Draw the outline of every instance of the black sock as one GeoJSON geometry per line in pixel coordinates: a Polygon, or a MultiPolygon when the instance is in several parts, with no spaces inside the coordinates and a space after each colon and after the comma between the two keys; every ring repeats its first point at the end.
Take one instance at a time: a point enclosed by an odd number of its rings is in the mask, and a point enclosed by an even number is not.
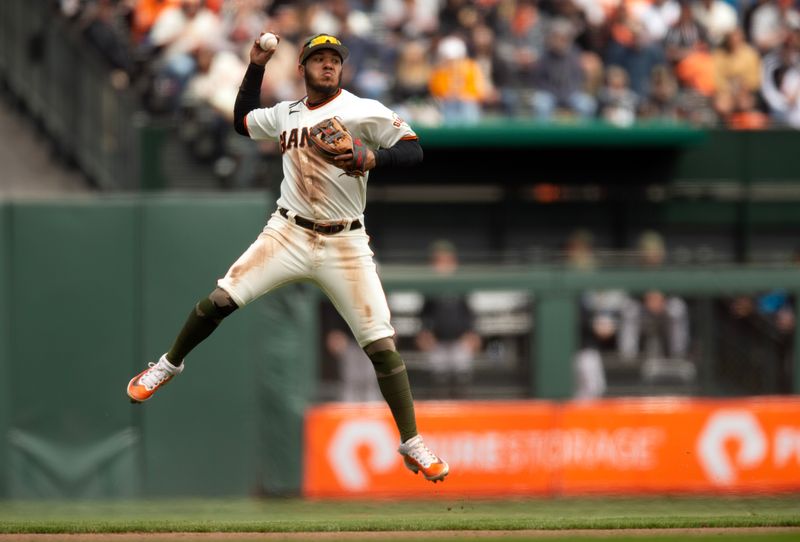
{"type": "Polygon", "coordinates": [[[391,411],[403,442],[417,435],[417,431],[413,399],[405,365],[398,352],[391,350],[386,350],[368,355],[374,366],[380,390],[391,411]]]}
{"type": "Polygon", "coordinates": [[[228,295],[218,288],[208,297],[198,302],[185,321],[184,325],[166,356],[169,362],[175,366],[179,366],[190,351],[209,336],[218,326],[222,320],[238,308],[228,295]]]}

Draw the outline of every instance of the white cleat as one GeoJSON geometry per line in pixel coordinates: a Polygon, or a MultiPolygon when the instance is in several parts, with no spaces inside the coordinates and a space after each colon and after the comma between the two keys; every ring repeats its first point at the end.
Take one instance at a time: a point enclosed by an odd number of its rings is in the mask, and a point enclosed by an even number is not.
{"type": "Polygon", "coordinates": [[[449,472],[449,465],[433,453],[424,443],[421,436],[418,435],[408,440],[400,445],[398,451],[403,457],[405,466],[415,474],[421,471],[426,479],[435,483],[439,481],[443,481],[449,472]]]}
{"type": "Polygon", "coordinates": [[[149,399],[161,386],[165,385],[174,377],[178,375],[184,370],[184,363],[177,367],[173,366],[167,359],[166,354],[161,356],[157,363],[148,363],[149,367],[137,375],[130,381],[127,387],[127,393],[133,403],[141,403],[149,399]]]}

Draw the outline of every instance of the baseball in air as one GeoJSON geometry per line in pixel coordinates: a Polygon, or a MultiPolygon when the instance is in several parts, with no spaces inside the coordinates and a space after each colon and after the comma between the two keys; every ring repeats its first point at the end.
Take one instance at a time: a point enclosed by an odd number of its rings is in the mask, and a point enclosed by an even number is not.
{"type": "Polygon", "coordinates": [[[267,51],[272,51],[277,47],[278,43],[278,39],[276,35],[272,33],[268,32],[262,35],[259,40],[259,44],[262,50],[267,51]]]}

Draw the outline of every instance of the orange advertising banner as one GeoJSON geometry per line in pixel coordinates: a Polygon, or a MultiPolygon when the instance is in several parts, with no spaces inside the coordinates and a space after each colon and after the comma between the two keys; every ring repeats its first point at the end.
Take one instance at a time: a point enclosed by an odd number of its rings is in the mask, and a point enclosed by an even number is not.
{"type": "Polygon", "coordinates": [[[360,495],[369,494],[400,494],[419,495],[422,489],[437,494],[460,494],[473,492],[477,487],[481,493],[545,493],[553,486],[552,472],[545,464],[536,462],[535,440],[528,438],[531,428],[550,428],[555,423],[556,409],[555,404],[544,402],[514,402],[492,403],[468,402],[418,402],[416,410],[418,426],[424,429],[423,437],[430,448],[447,460],[452,467],[445,484],[420,483],[419,478],[406,469],[397,451],[399,438],[388,408],[381,403],[353,405],[338,404],[315,407],[306,415],[304,493],[308,496],[360,495]]]}
{"type": "Polygon", "coordinates": [[[428,446],[450,463],[451,473],[443,484],[424,484],[404,467],[397,450],[398,436],[387,407],[382,404],[329,404],[311,408],[306,415],[303,492],[308,497],[465,495],[579,494],[601,492],[654,492],[776,491],[800,489],[800,398],[759,398],[723,400],[671,398],[644,398],[561,403],[541,401],[488,402],[417,402],[417,422],[428,446]]]}

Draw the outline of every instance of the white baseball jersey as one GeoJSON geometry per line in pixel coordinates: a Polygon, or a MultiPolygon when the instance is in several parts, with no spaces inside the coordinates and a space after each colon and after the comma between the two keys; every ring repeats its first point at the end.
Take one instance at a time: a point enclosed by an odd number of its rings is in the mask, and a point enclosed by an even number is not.
{"type": "Polygon", "coordinates": [[[272,107],[253,110],[244,119],[250,138],[279,140],[282,156],[284,177],[281,185],[278,205],[306,218],[322,222],[359,218],[363,214],[366,203],[366,189],[368,172],[362,177],[355,178],[344,174],[342,170],[326,162],[309,146],[310,128],[324,120],[337,115],[355,138],[360,138],[370,149],[389,148],[402,139],[418,139],[412,128],[392,111],[377,101],[358,97],[341,88],[336,94],[321,104],[309,107],[305,99],[295,102],[281,102],[272,107]]]}
{"type": "Polygon", "coordinates": [[[300,280],[312,281],[322,289],[351,328],[359,345],[363,347],[377,340],[394,336],[389,309],[376,268],[364,225],[363,213],[365,208],[367,176],[355,178],[323,160],[309,144],[310,129],[319,122],[337,115],[356,139],[360,138],[370,149],[389,148],[402,139],[418,139],[413,130],[392,111],[376,101],[360,98],[344,90],[317,106],[309,107],[304,100],[279,103],[273,107],[253,110],[245,118],[249,135],[255,139],[272,139],[280,142],[284,174],[278,206],[288,210],[287,217],[275,211],[260,235],[217,283],[240,307],[284,284],[300,280]],[[328,235],[304,228],[294,221],[296,216],[323,223],[345,224],[342,232],[328,235]]]}

